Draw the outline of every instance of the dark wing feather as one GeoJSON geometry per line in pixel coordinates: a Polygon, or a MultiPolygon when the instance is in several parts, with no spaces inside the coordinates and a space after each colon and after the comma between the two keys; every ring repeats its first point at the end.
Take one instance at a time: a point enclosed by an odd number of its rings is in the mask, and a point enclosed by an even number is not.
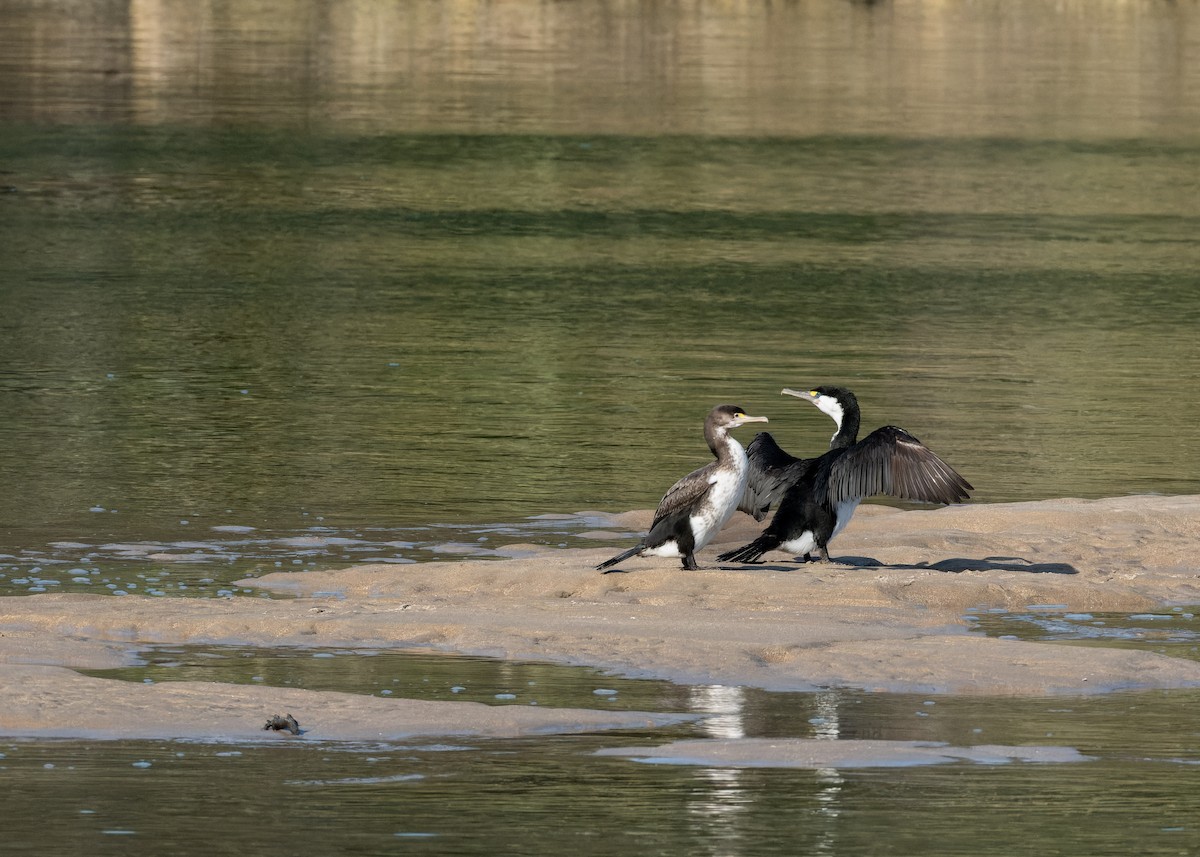
{"type": "Polygon", "coordinates": [[[674,537],[678,537],[678,529],[684,519],[689,517],[694,504],[704,496],[712,487],[711,477],[717,464],[713,462],[698,469],[677,481],[664,495],[657,508],[650,528],[645,537],[634,547],[596,566],[597,570],[605,570],[638,554],[647,547],[655,547],[674,537]]]}
{"type": "Polygon", "coordinates": [[[658,506],[647,538],[648,543],[663,522],[673,529],[673,522],[683,515],[689,514],[694,504],[707,494],[712,487],[711,477],[718,463],[713,462],[684,476],[668,489],[658,506]]]}
{"type": "Polygon", "coordinates": [[[915,501],[947,504],[968,499],[973,486],[938,456],[907,431],[894,426],[885,426],[873,432],[834,461],[829,474],[829,498],[834,504],[879,494],[915,501]]]}
{"type": "Polygon", "coordinates": [[[762,432],[757,434],[747,448],[747,455],[749,464],[747,486],[737,509],[760,521],[764,519],[772,506],[776,506],[788,488],[798,480],[814,460],[798,459],[781,449],[770,433],[762,432]]]}

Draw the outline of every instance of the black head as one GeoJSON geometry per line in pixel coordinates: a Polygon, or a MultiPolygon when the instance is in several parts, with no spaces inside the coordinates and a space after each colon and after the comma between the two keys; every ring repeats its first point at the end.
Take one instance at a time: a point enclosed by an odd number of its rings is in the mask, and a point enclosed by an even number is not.
{"type": "Polygon", "coordinates": [[[843,387],[823,385],[801,391],[785,388],[780,392],[785,395],[789,395],[806,400],[828,414],[840,423],[837,413],[849,413],[858,411],[858,404],[855,395],[849,390],[843,387]]]}
{"type": "Polygon", "coordinates": [[[856,440],[860,422],[860,411],[855,395],[846,388],[828,385],[822,385],[806,391],[799,391],[785,388],[780,392],[808,401],[835,421],[838,429],[831,441],[832,446],[845,446],[851,444],[856,440]]]}
{"type": "Polygon", "coordinates": [[[825,396],[835,400],[841,405],[844,411],[849,411],[850,407],[858,408],[856,396],[848,389],[843,387],[828,385],[822,385],[812,389],[812,392],[817,394],[818,397],[825,396]]]}

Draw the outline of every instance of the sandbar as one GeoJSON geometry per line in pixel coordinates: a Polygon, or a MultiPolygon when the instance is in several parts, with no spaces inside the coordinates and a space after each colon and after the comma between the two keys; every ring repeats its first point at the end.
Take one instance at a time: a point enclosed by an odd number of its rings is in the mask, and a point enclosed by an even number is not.
{"type": "Polygon", "coordinates": [[[777,552],[758,565],[718,564],[716,554],[755,536],[762,527],[741,514],[699,556],[701,571],[682,571],[675,560],[634,559],[610,575],[593,569],[649,523],[649,510],[608,516],[595,548],[506,547],[503,558],[353,566],[338,570],[267,574],[237,584],[296,597],[210,599],[54,594],[0,598],[0,735],[245,738],[258,735],[265,717],[291,712],[317,737],[334,739],[441,734],[495,736],[663,725],[665,715],[433,703],[216,683],[162,683],[154,687],[82,676],[72,670],[127,664],[139,648],[162,644],[419,649],[595,667],[618,675],[791,691],[841,687],[885,692],[1036,696],[1200,687],[1200,662],[1143,651],[990,638],[972,631],[964,615],[971,610],[1024,610],[1039,604],[1070,611],[1147,611],[1200,603],[1200,496],[1131,496],[1096,500],[1069,499],[914,510],[865,505],[830,548],[837,564],[804,564],[777,552]]]}

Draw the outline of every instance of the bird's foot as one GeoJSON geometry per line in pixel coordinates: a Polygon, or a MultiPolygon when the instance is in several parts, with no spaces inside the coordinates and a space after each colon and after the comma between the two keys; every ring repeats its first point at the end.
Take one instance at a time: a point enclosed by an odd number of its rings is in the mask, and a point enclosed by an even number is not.
{"type": "Polygon", "coordinates": [[[804,561],[825,564],[837,561],[830,558],[827,548],[818,545],[815,558],[811,553],[804,554],[804,561]]]}
{"type": "Polygon", "coordinates": [[[861,565],[855,558],[831,558],[828,553],[824,553],[808,561],[822,565],[839,565],[853,567],[857,567],[861,565]]]}

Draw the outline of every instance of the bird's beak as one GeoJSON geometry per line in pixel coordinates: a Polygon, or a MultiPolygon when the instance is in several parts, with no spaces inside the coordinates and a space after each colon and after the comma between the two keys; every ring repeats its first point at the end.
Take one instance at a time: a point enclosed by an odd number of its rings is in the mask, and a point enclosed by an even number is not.
{"type": "Polygon", "coordinates": [[[788,388],[784,388],[781,392],[781,395],[790,395],[804,400],[815,405],[818,395],[815,391],[799,391],[788,388]]]}
{"type": "Polygon", "coordinates": [[[765,423],[770,421],[766,416],[751,416],[743,414],[738,421],[738,425],[755,422],[761,422],[765,423]]]}

